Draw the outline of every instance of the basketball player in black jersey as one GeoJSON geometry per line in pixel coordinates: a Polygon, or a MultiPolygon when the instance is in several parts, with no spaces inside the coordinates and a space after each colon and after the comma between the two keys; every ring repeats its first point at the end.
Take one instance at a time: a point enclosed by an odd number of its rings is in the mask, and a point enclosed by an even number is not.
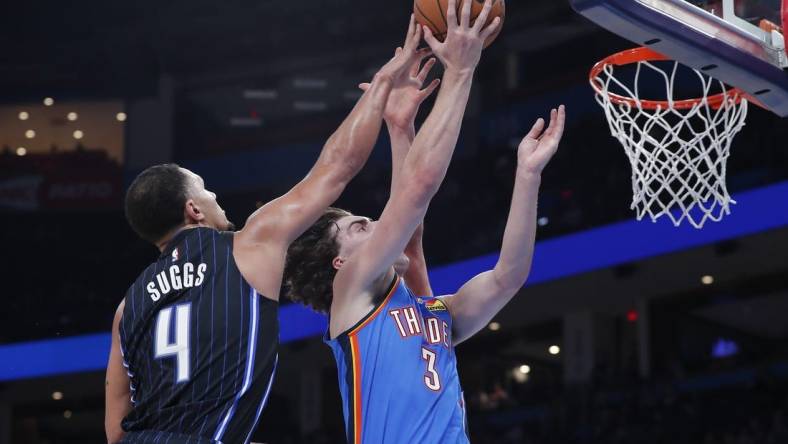
{"type": "Polygon", "coordinates": [[[133,230],[160,250],[162,255],[142,272],[118,307],[113,324],[112,345],[107,370],[105,427],[109,443],[247,443],[267,401],[277,363],[278,332],[277,307],[287,247],[319,218],[366,162],[381,129],[383,111],[393,84],[408,73],[414,62],[428,55],[417,47],[421,36],[412,18],[404,46],[376,75],[372,83],[337,131],[330,137],[311,172],[285,195],[263,206],[248,219],[243,229],[236,232],[200,176],[173,164],[153,166],[140,174],[131,185],[126,196],[126,216],[133,230]]]}

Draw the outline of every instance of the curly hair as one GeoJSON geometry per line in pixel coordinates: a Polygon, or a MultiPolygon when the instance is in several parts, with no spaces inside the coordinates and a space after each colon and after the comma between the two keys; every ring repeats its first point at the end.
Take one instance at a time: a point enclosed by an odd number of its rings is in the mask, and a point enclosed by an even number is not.
{"type": "Polygon", "coordinates": [[[328,313],[333,295],[333,281],[337,271],[332,265],[332,261],[339,253],[339,245],[336,238],[336,233],[331,228],[341,218],[350,215],[347,211],[336,208],[329,207],[319,219],[305,232],[291,244],[288,250],[284,272],[282,293],[289,299],[307,306],[320,313],[328,313]]]}

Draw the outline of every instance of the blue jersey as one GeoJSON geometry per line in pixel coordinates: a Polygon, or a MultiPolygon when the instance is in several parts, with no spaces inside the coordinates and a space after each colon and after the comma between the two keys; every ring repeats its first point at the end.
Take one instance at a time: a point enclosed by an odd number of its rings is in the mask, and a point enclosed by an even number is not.
{"type": "Polygon", "coordinates": [[[451,340],[451,317],[444,303],[436,298],[414,296],[398,276],[388,294],[373,311],[352,328],[332,340],[327,334],[326,341],[332,349],[336,358],[348,444],[453,443],[467,443],[464,402],[456,366],[456,357],[451,340]]]}
{"type": "Polygon", "coordinates": [[[121,424],[126,433],[123,443],[191,444],[240,443],[248,442],[268,398],[277,360],[278,336],[277,303],[258,294],[243,278],[233,258],[233,233],[220,232],[207,227],[182,230],[170,243],[158,259],[142,273],[126,294],[124,310],[119,329],[121,350],[130,379],[132,408],[121,424]]]}

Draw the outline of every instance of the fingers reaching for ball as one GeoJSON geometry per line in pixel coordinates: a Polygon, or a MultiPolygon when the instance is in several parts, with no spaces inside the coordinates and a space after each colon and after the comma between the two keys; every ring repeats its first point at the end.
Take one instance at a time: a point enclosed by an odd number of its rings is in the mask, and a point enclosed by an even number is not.
{"type": "MultiPolygon", "coordinates": [[[[470,28],[471,10],[471,1],[464,1],[462,5],[462,9],[460,21],[460,28],[470,28]]],[[[484,4],[491,2],[491,0],[487,0],[484,4]]]]}
{"type": "Polygon", "coordinates": [[[448,7],[445,14],[446,15],[446,19],[448,30],[452,30],[458,27],[458,22],[456,13],[457,9],[456,0],[448,0],[448,7]]]}
{"type": "Polygon", "coordinates": [[[485,48],[491,44],[497,37],[505,16],[505,0],[494,0],[488,3],[477,0],[414,0],[414,11],[418,24],[429,27],[433,37],[441,42],[445,41],[448,34],[452,29],[472,27],[476,32],[485,36],[485,48]],[[496,17],[500,19],[493,27],[488,29],[496,17]]]}
{"type": "Polygon", "coordinates": [[[422,31],[421,27],[416,22],[414,13],[412,14],[410,20],[408,31],[403,49],[404,51],[408,52],[412,52],[416,51],[421,41],[422,35],[422,31]]]}
{"type": "Polygon", "coordinates": [[[492,7],[493,1],[485,1],[482,10],[476,18],[473,26],[473,30],[478,33],[480,33],[483,27],[487,22],[491,9],[492,11],[492,7]]]}
{"type": "Polygon", "coordinates": [[[481,10],[475,18],[475,22],[471,25],[472,5],[472,0],[463,0],[459,24],[457,24],[455,15],[456,7],[456,0],[449,0],[446,13],[447,35],[444,42],[440,42],[433,34],[431,28],[423,26],[425,40],[435,54],[445,66],[448,72],[452,71],[465,72],[474,70],[480,59],[482,50],[487,38],[493,35],[501,20],[497,16],[489,26],[483,27],[491,13],[493,3],[501,0],[486,0],[481,10]]]}

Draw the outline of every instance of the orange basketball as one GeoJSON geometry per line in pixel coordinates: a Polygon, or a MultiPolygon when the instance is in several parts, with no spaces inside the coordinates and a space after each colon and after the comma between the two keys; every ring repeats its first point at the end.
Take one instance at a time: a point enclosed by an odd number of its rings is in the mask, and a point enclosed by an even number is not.
{"type": "MultiPolygon", "coordinates": [[[[414,0],[414,11],[416,19],[418,23],[429,27],[435,37],[442,42],[445,39],[447,31],[446,11],[448,6],[448,0],[414,0]]],[[[491,44],[497,37],[501,30],[505,16],[505,0],[494,0],[486,25],[489,25],[495,17],[501,17],[501,23],[495,32],[485,42],[485,48],[491,44]]],[[[476,18],[482,10],[484,2],[483,0],[467,0],[472,1],[471,10],[471,23],[473,24],[476,18]]],[[[465,0],[457,0],[457,16],[459,20],[464,2],[465,0]]]]}

